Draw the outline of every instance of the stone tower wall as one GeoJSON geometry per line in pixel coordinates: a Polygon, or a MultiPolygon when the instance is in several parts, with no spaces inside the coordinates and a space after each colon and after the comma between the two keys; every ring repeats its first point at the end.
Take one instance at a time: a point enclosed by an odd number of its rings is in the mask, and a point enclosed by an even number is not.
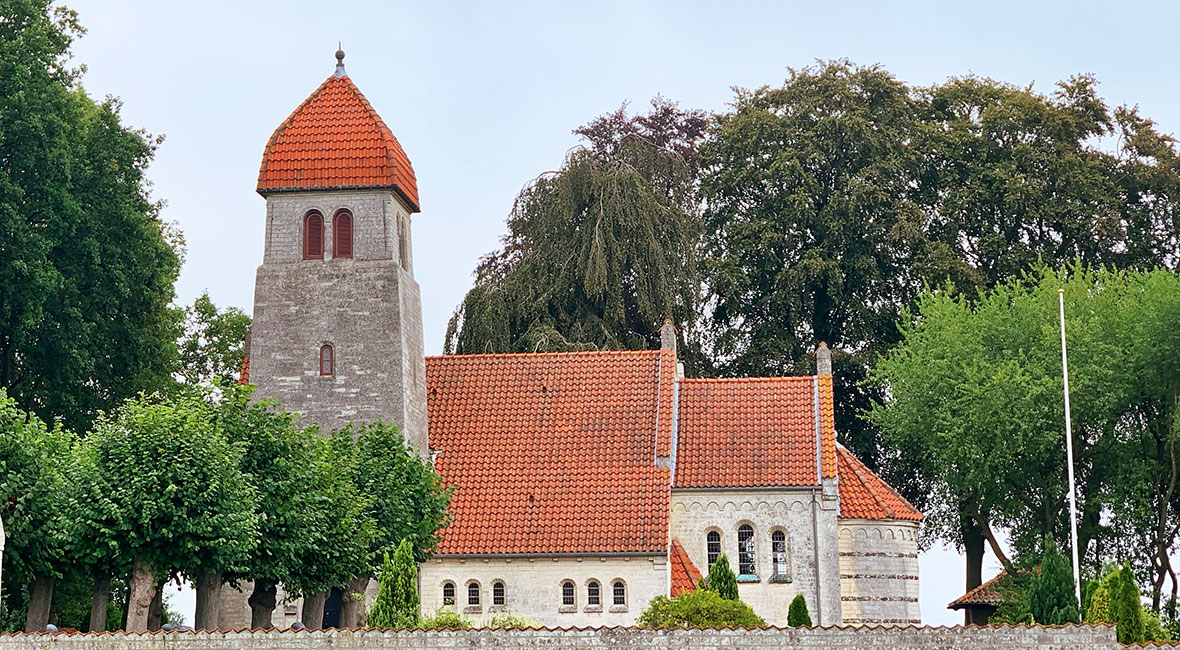
{"type": "Polygon", "coordinates": [[[918,525],[915,521],[847,519],[839,521],[840,583],[844,623],[852,625],[901,624],[919,624],[921,619],[918,597],[918,525]]]}

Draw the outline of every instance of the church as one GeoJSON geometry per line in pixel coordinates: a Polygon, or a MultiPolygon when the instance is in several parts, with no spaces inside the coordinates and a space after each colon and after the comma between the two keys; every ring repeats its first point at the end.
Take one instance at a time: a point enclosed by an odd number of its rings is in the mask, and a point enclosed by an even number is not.
{"type": "MultiPolygon", "coordinates": [[[[830,352],[822,343],[817,350],[815,376],[720,379],[687,378],[677,356],[675,326],[664,323],[660,350],[424,356],[419,284],[414,276],[411,218],[421,210],[414,169],[395,136],[346,73],[340,51],[335,71],[276,129],[265,147],[256,189],[266,199],[265,246],[257,280],[246,368],[259,396],[276,399],[308,423],[331,431],[351,421],[391,420],[453,490],[453,520],[418,575],[423,616],[448,608],[482,624],[500,611],[526,616],[552,627],[632,625],[651,598],[690,591],[722,553],[737,575],[740,597],[772,625],[785,625],[789,601],[802,593],[815,625],[918,624],[918,528],[922,515],[836,441],[830,352]]],[[[222,601],[221,627],[244,627],[251,620],[243,596],[222,601]]],[[[275,609],[274,625],[287,628],[299,617],[296,602],[275,609]]]]}

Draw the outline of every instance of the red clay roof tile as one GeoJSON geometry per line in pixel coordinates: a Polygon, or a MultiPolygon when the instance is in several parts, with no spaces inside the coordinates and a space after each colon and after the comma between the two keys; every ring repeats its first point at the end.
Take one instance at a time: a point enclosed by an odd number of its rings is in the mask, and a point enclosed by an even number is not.
{"type": "Polygon", "coordinates": [[[842,446],[837,448],[838,458],[840,517],[878,520],[885,519],[895,519],[919,521],[925,516],[914,507],[883,480],[871,471],[848,450],[842,446]]]}
{"type": "Polygon", "coordinates": [[[1006,571],[1001,571],[998,575],[976,587],[957,599],[948,604],[948,609],[960,609],[967,606],[976,605],[998,605],[1003,603],[1003,597],[998,588],[999,581],[1007,575],[1006,571]]]}
{"type": "Polygon", "coordinates": [[[835,476],[835,454],[834,427],[822,394],[827,389],[830,406],[830,376],[826,383],[811,376],[794,377],[733,379],[688,379],[680,381],[678,449],[674,488],[815,486],[823,478],[835,476]],[[816,386],[820,392],[820,420],[822,427],[819,445],[816,441],[816,386]],[[817,449],[823,459],[822,469],[816,458],[817,449]]]}
{"type": "Polygon", "coordinates": [[[702,575],[692,562],[690,557],[682,546],[677,540],[672,539],[669,550],[669,560],[671,572],[671,583],[670,594],[674,597],[694,590],[701,579],[702,575]]]}
{"type": "Polygon", "coordinates": [[[266,146],[260,168],[257,191],[264,195],[272,192],[333,189],[390,188],[397,192],[413,212],[420,212],[415,173],[408,158],[396,138],[348,76],[332,76],[326,80],[277,128],[266,146]]]}
{"type": "Polygon", "coordinates": [[[430,447],[438,451],[434,466],[446,484],[454,484],[452,523],[442,531],[436,554],[507,554],[668,552],[669,477],[667,468],[655,466],[657,432],[664,429],[657,405],[671,403],[672,382],[664,379],[669,351],[459,355],[426,358],[430,447]]]}

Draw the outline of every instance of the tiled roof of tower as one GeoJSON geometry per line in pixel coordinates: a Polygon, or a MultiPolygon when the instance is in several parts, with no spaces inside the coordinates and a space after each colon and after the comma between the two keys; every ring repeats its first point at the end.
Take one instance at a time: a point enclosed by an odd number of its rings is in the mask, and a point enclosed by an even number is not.
{"type": "Polygon", "coordinates": [[[793,377],[737,379],[686,379],[680,381],[678,446],[674,488],[815,486],[824,478],[836,476],[835,437],[831,414],[830,377],[793,377]],[[816,422],[817,410],[821,427],[818,444],[816,422]],[[815,401],[819,392],[819,409],[815,401]]]}
{"type": "Polygon", "coordinates": [[[672,351],[459,355],[426,358],[430,447],[439,452],[434,463],[445,484],[456,485],[451,504],[454,519],[442,532],[436,555],[607,553],[631,552],[664,554],[668,552],[669,479],[667,468],[656,466],[657,432],[671,431],[671,410],[658,407],[670,403],[674,383],[663,376],[675,364],[672,351]]]}
{"type": "Polygon", "coordinates": [[[845,518],[853,518],[878,520],[885,519],[896,519],[916,521],[922,520],[924,515],[914,507],[883,480],[870,470],[846,448],[837,446],[840,507],[840,517],[845,518]]]}
{"type": "Polygon", "coordinates": [[[669,558],[671,578],[671,596],[677,596],[695,589],[702,576],[683,547],[677,540],[672,539],[669,550],[669,558]]]}
{"type": "Polygon", "coordinates": [[[264,195],[272,192],[338,189],[389,188],[397,192],[413,212],[420,211],[415,174],[409,160],[397,139],[347,75],[333,75],[326,80],[277,128],[266,146],[260,168],[257,191],[264,195]]]}

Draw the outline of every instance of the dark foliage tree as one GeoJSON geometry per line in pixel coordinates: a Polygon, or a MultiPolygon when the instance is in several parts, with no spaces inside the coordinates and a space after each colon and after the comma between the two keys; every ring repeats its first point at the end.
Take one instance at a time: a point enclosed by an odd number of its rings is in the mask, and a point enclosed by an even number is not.
{"type": "Polygon", "coordinates": [[[706,578],[707,588],[715,592],[725,599],[730,600],[739,600],[736,577],[731,568],[726,555],[721,554],[710,567],[706,578]]]}
{"type": "Polygon", "coordinates": [[[802,594],[797,594],[791,602],[788,611],[788,626],[793,627],[812,627],[812,621],[807,608],[806,602],[802,594]]]}
{"type": "Polygon", "coordinates": [[[168,307],[180,265],[177,234],[158,219],[159,204],[150,200],[144,172],[159,140],[121,124],[117,99],[96,103],[77,84],[78,71],[69,66],[69,45],[82,31],[73,12],[44,0],[13,0],[0,5],[0,185],[0,385],[20,405],[48,422],[60,421],[73,431],[86,431],[99,410],[112,410],[124,399],[142,390],[159,390],[170,384],[175,361],[176,322],[168,307]]]}
{"type": "Polygon", "coordinates": [[[1029,592],[1029,609],[1036,623],[1043,625],[1055,625],[1081,622],[1080,612],[1074,589],[1075,585],[1069,560],[1065,556],[1058,547],[1053,537],[1046,537],[1044,553],[1041,557],[1040,570],[1035,572],[1029,592]]]}
{"type": "Polygon", "coordinates": [[[196,299],[192,305],[184,309],[184,330],[178,345],[180,369],[178,373],[181,383],[189,387],[212,386],[216,380],[227,386],[236,382],[246,353],[245,342],[251,322],[251,317],[235,307],[218,310],[206,292],[196,299]]]}
{"type": "MultiPolygon", "coordinates": [[[[701,129],[701,115],[656,101],[650,114],[627,120],[622,112],[601,118],[577,131],[590,140],[591,148],[572,151],[559,171],[544,175],[520,193],[515,203],[501,249],[483,258],[476,271],[476,281],[447,327],[447,353],[520,352],[601,349],[647,349],[659,345],[659,327],[670,316],[686,339],[696,324],[700,288],[695,264],[700,231],[694,188],[694,159],[685,159],[701,129]]],[[[693,367],[706,365],[690,338],[679,346],[693,367]]]]}

